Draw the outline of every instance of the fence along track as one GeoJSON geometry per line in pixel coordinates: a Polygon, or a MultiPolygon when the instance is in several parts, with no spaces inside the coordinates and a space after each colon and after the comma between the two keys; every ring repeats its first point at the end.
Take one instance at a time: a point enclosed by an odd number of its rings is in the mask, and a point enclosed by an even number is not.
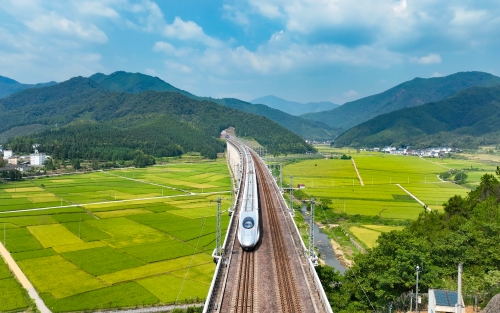
{"type": "MultiPolygon", "coordinates": [[[[269,220],[271,231],[272,246],[273,256],[272,260],[276,263],[276,274],[279,298],[279,303],[281,307],[281,312],[297,313],[302,312],[297,290],[293,271],[287,254],[287,250],[282,235],[281,227],[274,204],[273,197],[268,184],[262,181],[258,183],[259,193],[261,197],[261,209],[266,210],[269,220]]],[[[255,162],[257,171],[259,173],[258,177],[262,179],[266,179],[265,170],[259,162],[255,162]]]]}

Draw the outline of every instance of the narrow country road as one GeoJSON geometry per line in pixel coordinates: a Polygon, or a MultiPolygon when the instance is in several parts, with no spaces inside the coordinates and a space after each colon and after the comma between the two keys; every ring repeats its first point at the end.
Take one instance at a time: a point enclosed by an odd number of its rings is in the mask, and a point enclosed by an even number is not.
{"type": "Polygon", "coordinates": [[[30,297],[34,300],[36,305],[38,309],[41,313],[52,313],[47,307],[25,275],[11,256],[2,243],[0,243],[0,253],[9,267],[23,287],[27,290],[30,297]]]}
{"type": "Polygon", "coordinates": [[[356,172],[361,186],[364,186],[364,183],[360,175],[355,162],[353,158],[351,158],[354,168],[356,172]]]}

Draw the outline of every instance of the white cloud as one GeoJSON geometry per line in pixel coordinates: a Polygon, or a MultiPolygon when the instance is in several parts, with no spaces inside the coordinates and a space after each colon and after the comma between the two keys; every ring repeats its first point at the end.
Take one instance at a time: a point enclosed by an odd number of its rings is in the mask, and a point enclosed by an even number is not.
{"type": "Polygon", "coordinates": [[[441,56],[438,54],[432,53],[425,56],[419,58],[415,57],[414,57],[409,60],[413,63],[416,63],[425,65],[434,64],[438,64],[442,62],[441,56]]]}
{"type": "Polygon", "coordinates": [[[175,62],[169,61],[165,61],[165,64],[169,70],[177,71],[185,74],[189,74],[192,72],[191,68],[183,64],[182,64],[175,62]]]}
{"type": "Polygon", "coordinates": [[[126,24],[133,29],[137,29],[148,32],[160,31],[161,32],[165,24],[163,13],[156,3],[150,0],[143,0],[136,3],[127,3],[125,7],[126,10],[132,12],[134,15],[135,22],[130,20],[126,20],[126,24]]]}
{"type": "Polygon", "coordinates": [[[50,12],[50,14],[40,16],[32,20],[25,21],[25,24],[33,31],[41,33],[49,33],[62,34],[70,36],[75,36],[85,40],[103,43],[109,41],[105,33],[92,24],[84,26],[79,22],[72,21],[64,17],[60,16],[55,12],[50,12]]]}
{"type": "Polygon", "coordinates": [[[351,90],[348,91],[342,94],[344,95],[341,95],[345,98],[354,98],[359,96],[359,93],[351,89],[351,90]]]}
{"type": "Polygon", "coordinates": [[[79,1],[75,3],[74,3],[77,8],[81,13],[100,16],[111,18],[118,18],[119,16],[118,12],[114,9],[110,7],[105,6],[103,2],[97,1],[79,1]]]}
{"type": "Polygon", "coordinates": [[[256,9],[259,13],[269,18],[278,18],[283,16],[282,12],[280,12],[279,2],[283,1],[275,1],[279,3],[273,4],[271,3],[274,1],[261,0],[249,0],[250,5],[256,9]]]}
{"type": "Polygon", "coordinates": [[[173,24],[166,25],[163,32],[166,37],[173,38],[183,40],[193,41],[202,43],[208,46],[220,46],[222,42],[205,34],[202,28],[194,22],[190,21],[184,21],[179,17],[175,17],[173,24]]]}
{"type": "Polygon", "coordinates": [[[230,5],[224,4],[223,7],[224,12],[223,17],[232,21],[237,24],[241,26],[248,26],[250,23],[249,19],[247,14],[239,10],[235,7],[230,5]]]}
{"type": "Polygon", "coordinates": [[[154,45],[152,49],[156,52],[162,52],[171,55],[179,57],[184,56],[190,53],[191,51],[190,49],[184,48],[179,49],[175,48],[172,44],[163,41],[159,41],[154,44],[154,45]]]}
{"type": "Polygon", "coordinates": [[[433,78],[439,77],[443,77],[444,75],[438,72],[434,72],[431,77],[435,77],[433,78]]]}

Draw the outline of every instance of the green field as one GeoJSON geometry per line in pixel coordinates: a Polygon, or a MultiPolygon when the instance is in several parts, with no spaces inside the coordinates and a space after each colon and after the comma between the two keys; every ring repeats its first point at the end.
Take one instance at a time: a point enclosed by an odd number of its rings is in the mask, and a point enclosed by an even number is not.
{"type": "MultiPolygon", "coordinates": [[[[108,308],[122,308],[180,302],[203,301],[207,294],[215,266],[210,256],[215,246],[216,197],[224,197],[222,204],[224,211],[229,205],[230,180],[225,159],[214,162],[169,164],[142,169],[130,169],[42,178],[0,185],[0,227],[3,223],[6,228],[6,247],[53,312],[94,310],[108,308]],[[22,211],[34,208],[42,208],[37,211],[22,211]],[[76,203],[74,207],[63,206],[76,203]]],[[[25,299],[15,296],[11,276],[6,277],[0,268],[0,300],[4,289],[9,289],[9,299],[25,299]]],[[[224,237],[229,218],[225,213],[222,220],[224,237]]],[[[11,300],[8,305],[9,310],[16,305],[21,308],[26,306],[25,302],[20,306],[11,300]]],[[[6,304],[0,301],[0,311],[4,311],[1,306],[6,304]]]]}
{"type": "Polygon", "coordinates": [[[2,257],[0,257],[0,312],[17,311],[21,311],[29,306],[25,295],[19,282],[13,277],[8,268],[2,257]]]}
{"type": "Polygon", "coordinates": [[[349,231],[358,239],[368,248],[372,248],[377,246],[377,240],[381,233],[385,232],[389,232],[395,230],[400,230],[404,227],[391,226],[379,225],[362,225],[360,226],[353,226],[349,227],[349,231]]]}
{"type": "MultiPolygon", "coordinates": [[[[454,195],[466,195],[469,189],[449,182],[443,182],[438,178],[439,174],[451,168],[461,169],[471,167],[481,174],[494,170],[493,165],[487,165],[474,161],[451,159],[427,159],[410,156],[399,156],[380,153],[366,152],[357,153],[352,148],[350,154],[354,160],[364,185],[359,180],[352,161],[338,158],[329,159],[304,160],[288,164],[283,169],[284,184],[290,184],[290,176],[293,176],[293,185],[304,184],[305,188],[299,190],[307,195],[326,202],[329,209],[337,213],[345,213],[349,215],[375,216],[391,220],[409,220],[417,218],[423,210],[423,206],[404,191],[402,187],[415,196],[432,210],[442,210],[445,202],[454,195]]],[[[365,226],[349,225],[348,229],[359,241],[369,248],[374,246],[380,233],[392,229],[387,229],[365,226]]],[[[334,149],[321,145],[319,151],[326,155],[338,155],[344,153],[349,153],[349,149],[334,149]]],[[[473,172],[468,172],[471,182],[478,182],[481,177],[473,172]]],[[[318,218],[323,218],[323,210],[317,210],[318,218]]],[[[393,227],[380,225],[378,227],[393,227]]]]}

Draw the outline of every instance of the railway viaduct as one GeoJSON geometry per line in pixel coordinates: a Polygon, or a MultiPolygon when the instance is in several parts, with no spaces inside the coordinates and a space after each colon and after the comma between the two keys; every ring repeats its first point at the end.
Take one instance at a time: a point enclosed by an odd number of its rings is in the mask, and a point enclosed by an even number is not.
{"type": "Polygon", "coordinates": [[[240,153],[243,145],[233,138],[227,138],[227,160],[236,182],[236,200],[220,256],[216,256],[217,266],[203,312],[295,312],[322,312],[328,313],[332,311],[308,253],[280,190],[263,161],[255,152],[251,151],[251,156],[255,164],[257,178],[261,224],[261,240],[254,250],[246,251],[241,248],[237,239],[238,217],[245,180],[245,153],[240,153]]]}

